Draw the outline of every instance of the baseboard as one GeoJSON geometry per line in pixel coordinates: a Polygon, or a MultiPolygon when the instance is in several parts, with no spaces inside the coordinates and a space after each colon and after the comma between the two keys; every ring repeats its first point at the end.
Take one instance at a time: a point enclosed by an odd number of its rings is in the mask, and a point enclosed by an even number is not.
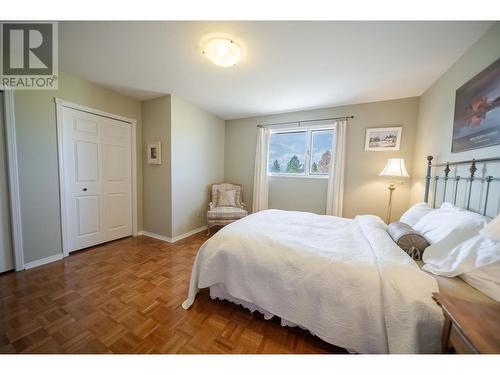
{"type": "MultiPolygon", "coordinates": [[[[190,231],[175,237],[169,237],[146,231],[141,231],[137,232],[137,236],[144,235],[150,237],[170,243],[173,243],[198,233],[207,229],[207,226],[203,226],[190,231]]],[[[44,258],[26,263],[24,265],[24,269],[30,269],[56,261],[63,259],[63,254],[61,253],[44,258]]]]}
{"type": "Polygon", "coordinates": [[[48,257],[33,261],[24,264],[24,269],[29,269],[43,265],[56,261],[63,259],[63,255],[64,254],[60,253],[48,257]]]}
{"type": "Polygon", "coordinates": [[[138,232],[138,235],[142,235],[154,238],[163,241],[170,243],[174,243],[188,237],[203,231],[207,229],[207,226],[203,226],[190,231],[180,235],[173,237],[169,237],[162,235],[146,231],[142,231],[138,232]]]}
{"type": "Polygon", "coordinates": [[[142,233],[139,235],[142,235],[150,237],[163,241],[171,243],[172,242],[172,238],[158,234],[152,232],[144,231],[139,232],[142,233]]]}
{"type": "Polygon", "coordinates": [[[197,228],[183,234],[176,236],[172,238],[172,242],[176,242],[183,239],[198,233],[203,231],[206,230],[207,230],[207,226],[203,226],[198,228],[197,228]]]}

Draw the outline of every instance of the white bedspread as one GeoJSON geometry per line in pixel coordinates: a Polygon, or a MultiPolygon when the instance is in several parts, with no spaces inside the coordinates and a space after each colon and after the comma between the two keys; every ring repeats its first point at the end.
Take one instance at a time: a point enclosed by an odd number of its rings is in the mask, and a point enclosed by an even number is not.
{"type": "Polygon", "coordinates": [[[245,302],[263,312],[278,316],[290,323],[302,326],[329,343],[363,353],[414,353],[439,351],[443,316],[441,310],[431,298],[432,293],[439,290],[435,279],[421,271],[418,267],[391,239],[386,232],[384,223],[376,216],[357,216],[354,220],[308,213],[276,210],[267,210],[249,216],[223,228],[200,248],[193,266],[188,297],[183,306],[186,310],[192,305],[199,288],[213,287],[228,293],[233,301],[245,302]]]}

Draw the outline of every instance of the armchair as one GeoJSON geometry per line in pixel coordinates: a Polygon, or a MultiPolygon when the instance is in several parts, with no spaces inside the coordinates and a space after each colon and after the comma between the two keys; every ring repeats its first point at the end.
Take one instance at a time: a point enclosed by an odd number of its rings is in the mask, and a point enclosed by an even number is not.
{"type": "Polygon", "coordinates": [[[211,192],[211,200],[209,204],[207,215],[207,235],[210,236],[211,228],[215,226],[224,226],[244,217],[248,215],[248,213],[245,208],[245,205],[242,201],[242,188],[241,184],[220,183],[212,185],[211,192]],[[235,190],[235,206],[218,206],[218,191],[222,190],[226,191],[235,190]]]}

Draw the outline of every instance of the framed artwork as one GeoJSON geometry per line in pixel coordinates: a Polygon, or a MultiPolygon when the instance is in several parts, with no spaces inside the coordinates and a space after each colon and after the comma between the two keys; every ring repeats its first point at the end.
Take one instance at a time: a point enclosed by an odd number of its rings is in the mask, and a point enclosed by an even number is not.
{"type": "Polygon", "coordinates": [[[484,70],[459,88],[456,92],[452,142],[452,152],[455,153],[473,149],[481,148],[500,144],[500,58],[484,70]]]}
{"type": "Polygon", "coordinates": [[[161,154],[161,142],[152,142],[148,144],[147,151],[147,159],[149,164],[161,164],[161,159],[162,161],[161,154]]]}
{"type": "Polygon", "coordinates": [[[396,151],[400,149],[401,136],[402,132],[402,127],[387,127],[383,128],[370,128],[366,130],[365,145],[365,151],[396,151]]]}

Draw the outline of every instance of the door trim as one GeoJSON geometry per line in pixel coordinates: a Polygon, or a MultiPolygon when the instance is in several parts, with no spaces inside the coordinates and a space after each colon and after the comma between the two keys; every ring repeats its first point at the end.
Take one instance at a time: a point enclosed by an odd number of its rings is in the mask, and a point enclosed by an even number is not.
{"type": "Polygon", "coordinates": [[[14,90],[4,88],[0,85],[0,89],[3,93],[4,103],[5,131],[6,139],[7,162],[9,189],[11,225],[11,230],[14,258],[15,270],[20,271],[25,268],[24,263],[22,228],[20,191],[19,184],[19,174],[17,154],[16,132],[14,106],[14,90]]]}
{"type": "Polygon", "coordinates": [[[64,107],[73,109],[78,110],[92,114],[117,120],[135,125],[136,125],[137,121],[136,119],[129,118],[111,113],[99,110],[89,107],[70,102],[59,98],[54,97],[54,102],[64,107]]]}
{"type": "Polygon", "coordinates": [[[65,197],[63,143],[63,116],[62,112],[64,107],[100,116],[117,120],[131,125],[131,157],[132,179],[131,195],[132,203],[132,235],[137,237],[138,233],[137,227],[138,223],[137,216],[137,147],[136,143],[137,137],[137,120],[106,112],[63,100],[58,98],[53,98],[56,105],[56,120],[57,134],[58,152],[59,174],[60,205],[61,225],[61,231],[63,250],[63,257],[69,256],[69,243],[67,227],[67,219],[64,207],[65,197]]]}

